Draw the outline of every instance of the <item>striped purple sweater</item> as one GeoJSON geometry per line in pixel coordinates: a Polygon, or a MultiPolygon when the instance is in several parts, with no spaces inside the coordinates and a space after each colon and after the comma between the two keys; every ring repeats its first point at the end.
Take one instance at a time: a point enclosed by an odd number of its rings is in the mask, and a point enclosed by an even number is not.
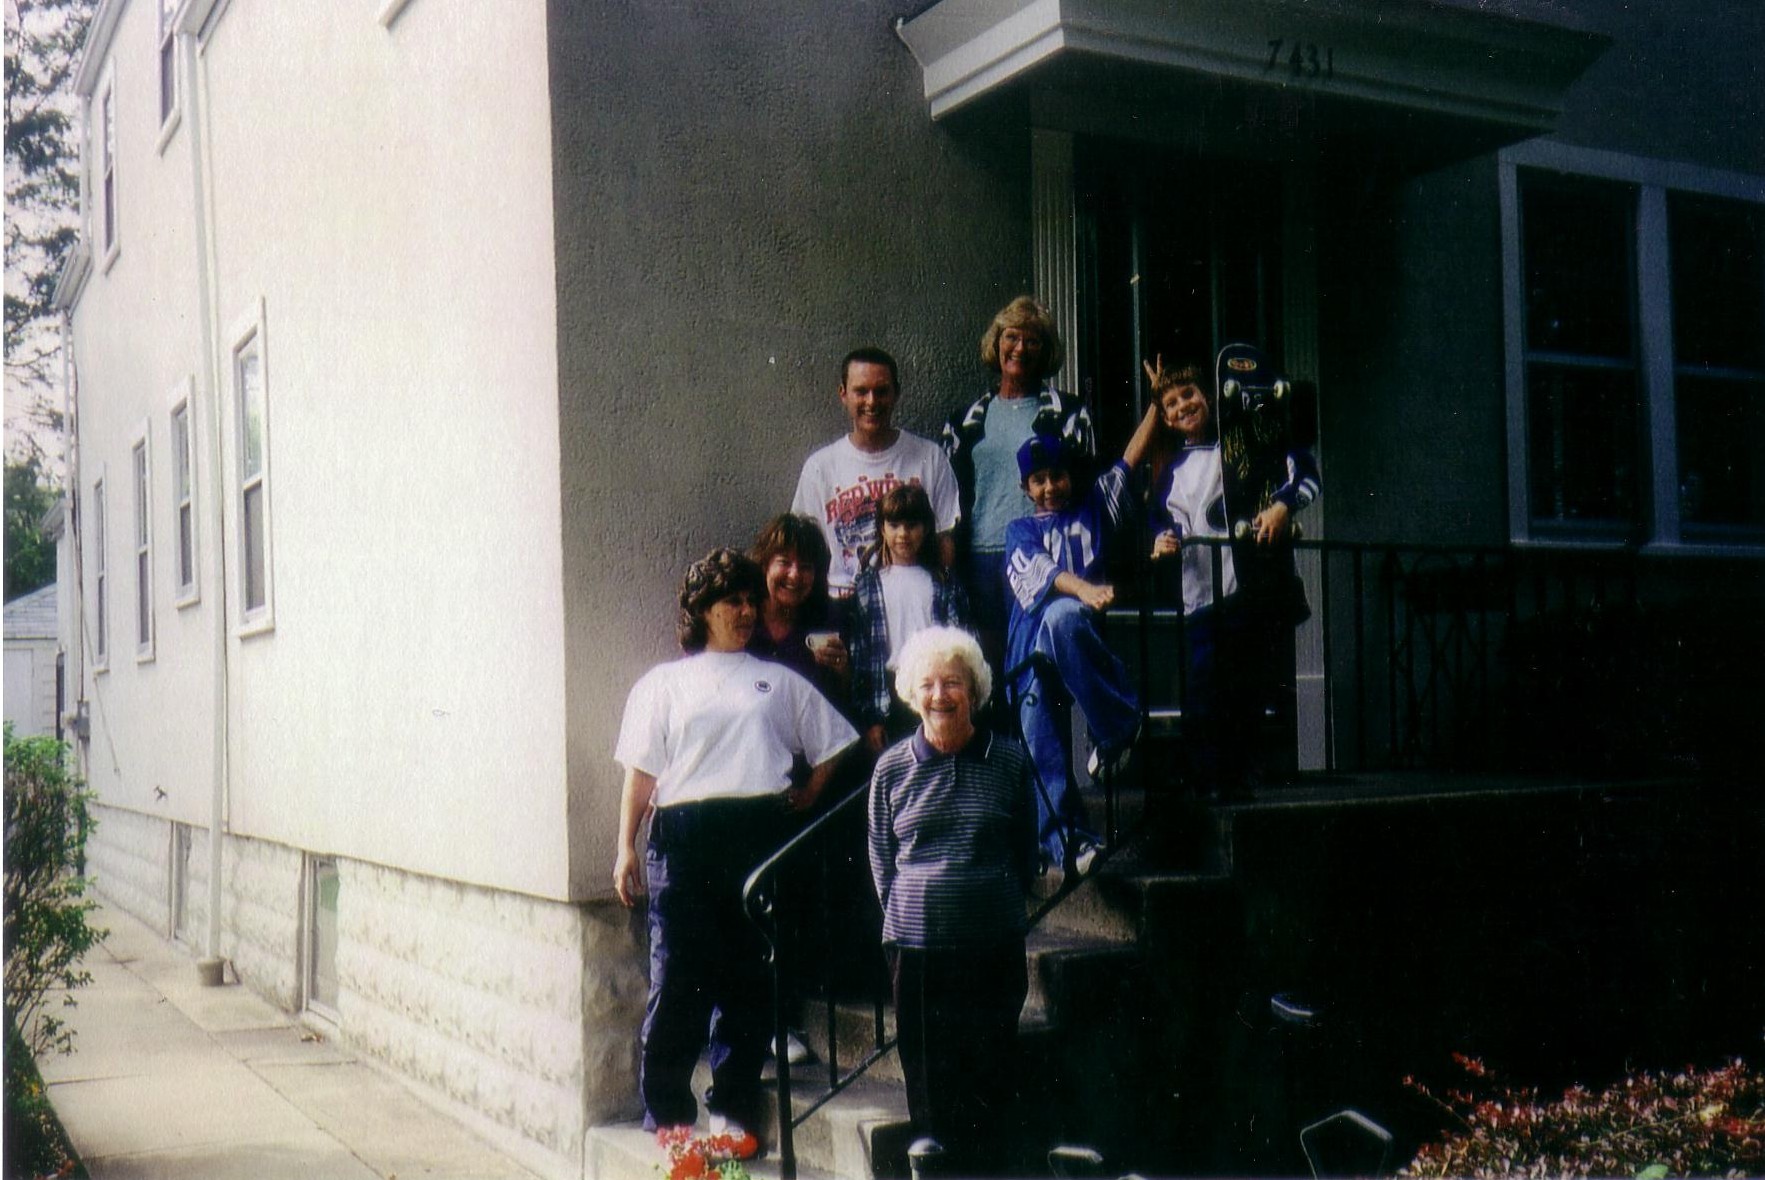
{"type": "Polygon", "coordinates": [[[1019,742],[980,730],[965,748],[953,755],[938,753],[917,731],[882,754],[873,773],[869,803],[869,855],[873,879],[883,913],[883,942],[923,949],[987,945],[1024,932],[1026,890],[1038,859],[1028,753],[1019,742]]]}

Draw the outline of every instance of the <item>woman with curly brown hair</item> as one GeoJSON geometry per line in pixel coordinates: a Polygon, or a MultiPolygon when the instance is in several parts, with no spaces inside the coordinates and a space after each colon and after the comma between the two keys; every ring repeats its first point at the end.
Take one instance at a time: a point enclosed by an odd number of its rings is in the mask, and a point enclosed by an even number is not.
{"type": "Polygon", "coordinates": [[[630,691],[614,756],[625,768],[613,886],[628,908],[647,890],[650,937],[650,990],[644,1023],[640,1081],[647,1128],[659,1130],[694,1123],[698,1109],[689,1081],[715,1015],[710,1057],[712,1084],[705,1097],[714,1128],[756,1129],[762,1110],[760,1075],[766,1051],[769,991],[763,942],[742,913],[741,888],[746,876],[788,833],[788,816],[811,807],[857,734],[822,695],[797,673],[746,652],[765,587],[759,566],[736,550],[721,548],[689,567],[679,593],[679,642],[685,656],[649,670],[630,691]],[[793,758],[800,755],[814,768],[804,786],[789,785],[793,758]],[[648,849],[640,863],[635,842],[646,813],[651,815],[648,849]]]}

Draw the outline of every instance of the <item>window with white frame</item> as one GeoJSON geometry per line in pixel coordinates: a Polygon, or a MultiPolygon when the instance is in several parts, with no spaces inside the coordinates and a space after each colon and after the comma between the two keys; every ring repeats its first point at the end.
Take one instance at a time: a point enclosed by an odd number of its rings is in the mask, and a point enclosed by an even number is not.
{"type": "Polygon", "coordinates": [[[162,131],[168,131],[178,113],[179,84],[174,20],[180,0],[158,0],[158,66],[159,118],[162,131]]]}
{"type": "Polygon", "coordinates": [[[1537,142],[1502,153],[1502,192],[1508,361],[1511,529],[1518,540],[1735,546],[1765,544],[1765,180],[1537,142]]]}
{"type": "Polygon", "coordinates": [[[102,477],[94,482],[92,502],[92,565],[94,576],[94,617],[92,631],[95,670],[103,671],[108,665],[109,645],[108,618],[108,591],[106,497],[105,481],[102,477]]]}
{"type": "Polygon", "coordinates": [[[171,412],[171,483],[177,523],[177,604],[182,607],[198,600],[196,547],[197,543],[194,497],[194,453],[189,397],[176,401],[171,412]]]}
{"type": "Polygon", "coordinates": [[[233,351],[234,410],[237,422],[239,551],[240,555],[240,599],[243,611],[242,622],[249,626],[269,623],[271,611],[268,464],[265,364],[261,318],[239,337],[233,351]]]}
{"type": "Polygon", "coordinates": [[[114,74],[107,74],[97,99],[96,139],[97,173],[95,184],[99,207],[96,218],[101,257],[107,264],[117,251],[118,235],[116,157],[116,93],[114,74]]]}
{"type": "Polygon", "coordinates": [[[150,659],[154,652],[154,623],[152,581],[151,512],[150,490],[151,484],[150,456],[147,437],[144,433],[133,445],[131,455],[133,494],[133,537],[135,592],[136,652],[137,659],[150,659]]]}

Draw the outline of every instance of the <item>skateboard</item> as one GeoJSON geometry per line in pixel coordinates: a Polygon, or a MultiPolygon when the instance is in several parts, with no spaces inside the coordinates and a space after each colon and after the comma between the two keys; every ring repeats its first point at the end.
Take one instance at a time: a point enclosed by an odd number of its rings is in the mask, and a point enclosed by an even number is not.
{"type": "Polygon", "coordinates": [[[1236,542],[1253,540],[1253,518],[1271,503],[1273,495],[1288,479],[1287,456],[1292,446],[1292,386],[1277,373],[1259,348],[1238,342],[1222,348],[1216,363],[1214,418],[1218,431],[1227,532],[1236,542]]]}

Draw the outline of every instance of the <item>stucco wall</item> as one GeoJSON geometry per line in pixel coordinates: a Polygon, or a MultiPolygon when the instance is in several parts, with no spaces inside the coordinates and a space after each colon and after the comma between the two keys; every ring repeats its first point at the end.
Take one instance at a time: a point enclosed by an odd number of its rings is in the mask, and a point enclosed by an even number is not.
{"type": "MultiPolygon", "coordinates": [[[[232,831],[289,845],[550,897],[565,892],[561,620],[556,387],[544,16],[539,5],[413,4],[386,30],[370,8],[232,3],[205,38],[198,81],[206,108],[216,300],[223,364],[261,306],[265,349],[273,631],[232,640],[228,660],[232,831]]],[[[232,485],[235,422],[227,400],[223,469],[232,485]]],[[[238,580],[228,585],[232,621],[238,620],[238,580]]],[[[235,542],[234,498],[228,497],[228,542],[235,542]]]]}
{"type": "Polygon", "coordinates": [[[847,426],[835,397],[841,355],[872,342],[892,351],[902,365],[904,423],[927,431],[981,386],[977,337],[995,309],[1030,285],[1028,138],[1025,128],[933,126],[920,93],[919,70],[890,28],[897,7],[873,2],[814,7],[771,2],[740,6],[551,4],[556,189],[573,887],[582,894],[608,894],[618,778],[610,753],[627,690],[644,668],[675,655],[671,602],[685,564],[717,543],[747,544],[766,517],[787,508],[803,458],[847,426]]]}
{"type": "MultiPolygon", "coordinates": [[[[83,770],[105,803],[169,821],[206,822],[210,796],[207,753],[212,743],[212,593],[193,606],[176,607],[176,515],[171,499],[170,410],[204,368],[196,300],[197,261],[191,210],[190,124],[186,119],[162,142],[158,110],[156,20],[154,5],[122,4],[104,79],[114,79],[117,228],[116,256],[107,262],[97,235],[88,228],[83,238],[94,251],[93,269],[74,315],[74,359],[77,369],[78,482],[74,502],[80,547],[79,564],[66,570],[68,594],[78,585],[85,597],[84,659],[69,658],[69,701],[88,700],[92,736],[83,770]],[[145,424],[150,456],[154,646],[152,660],[143,663],[136,654],[134,504],[130,451],[145,424]],[[99,672],[93,659],[97,625],[94,481],[105,482],[109,669],[99,672]]],[[[205,523],[198,532],[199,585],[210,586],[216,549],[205,523]]],[[[198,455],[198,484],[209,486],[211,464],[198,455]]],[[[207,426],[206,406],[195,398],[198,430],[207,426]]]]}
{"type": "Polygon", "coordinates": [[[1483,157],[1390,185],[1375,185],[1343,168],[1333,170],[1326,191],[1320,247],[1320,334],[1325,396],[1320,402],[1321,433],[1329,442],[1328,516],[1331,538],[1493,545],[1506,540],[1505,397],[1502,374],[1499,218],[1494,157],[1483,157]]]}
{"type": "Polygon", "coordinates": [[[1574,144],[1757,174],[1765,167],[1765,61],[1758,48],[1765,39],[1765,8],[1755,0],[1677,0],[1672,4],[1630,2],[1626,0],[1578,0],[1571,6],[1588,25],[1614,38],[1614,43],[1572,90],[1554,136],[1574,144]]]}

